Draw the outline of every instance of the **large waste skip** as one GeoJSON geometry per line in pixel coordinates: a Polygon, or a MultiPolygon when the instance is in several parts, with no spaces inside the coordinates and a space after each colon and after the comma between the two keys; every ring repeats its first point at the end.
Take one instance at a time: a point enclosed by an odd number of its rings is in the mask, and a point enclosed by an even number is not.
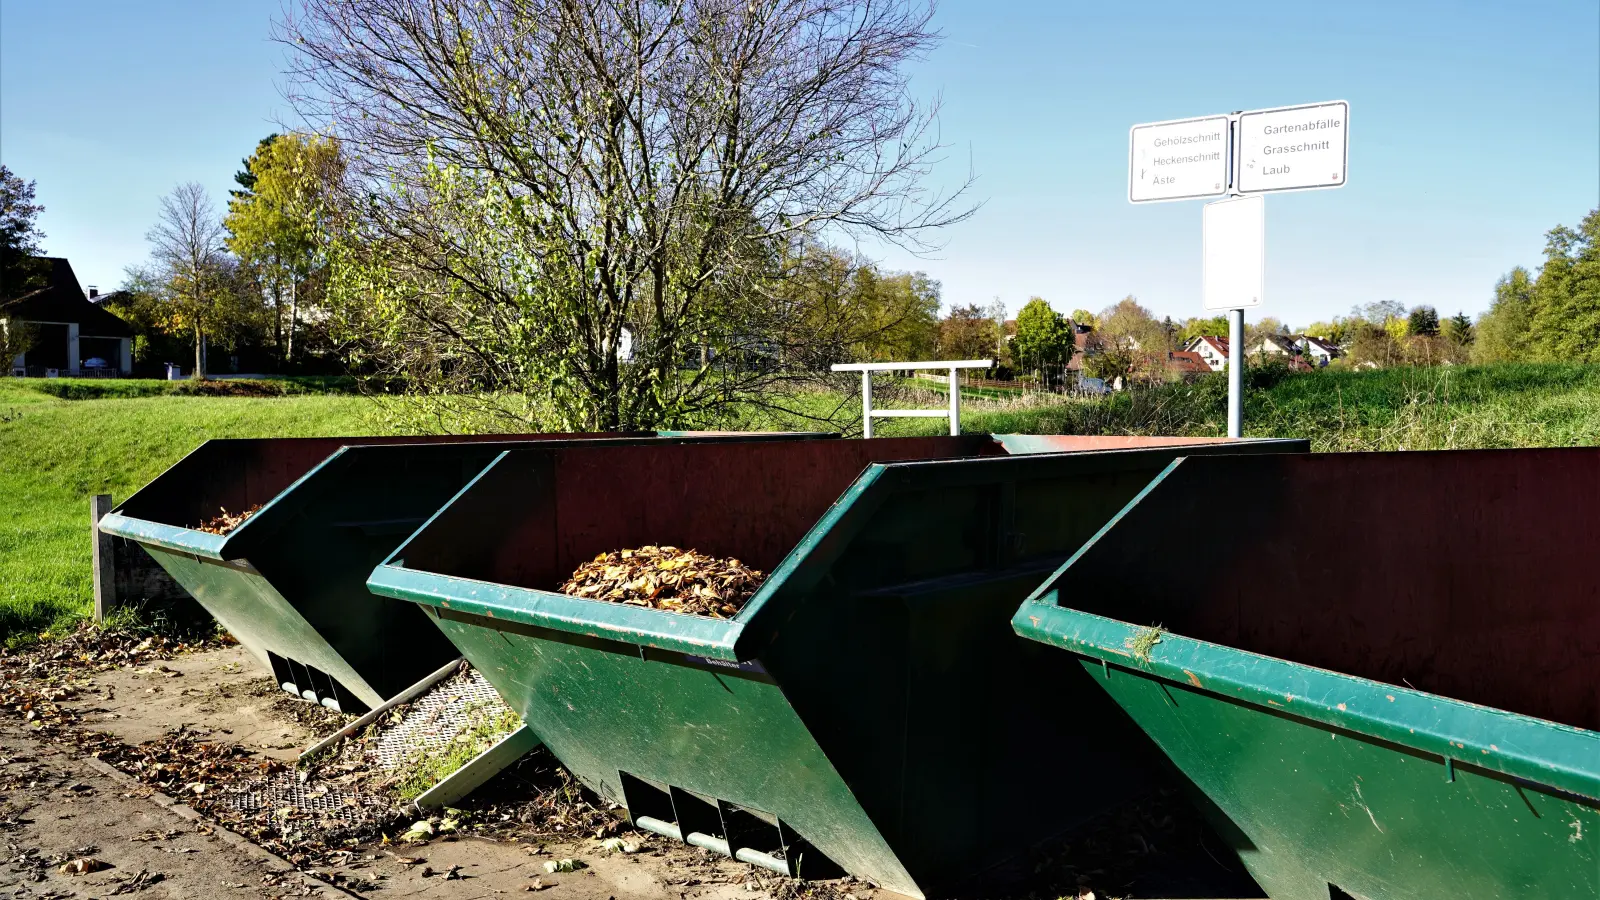
{"type": "Polygon", "coordinates": [[[1328,900],[1331,887],[1370,900],[1600,896],[1600,449],[1562,449],[1286,456],[1253,460],[1191,457],[1174,464],[1017,612],[1018,633],[1068,650],[1192,781],[1257,880],[1277,900],[1328,900]]]}
{"type": "MultiPolygon", "coordinates": [[[[452,645],[413,605],[372,596],[365,588],[365,577],[409,534],[509,445],[585,438],[584,435],[543,435],[210,440],[102,518],[100,529],[139,543],[293,694],[348,712],[361,712],[392,697],[459,655],[452,645]],[[224,535],[195,530],[223,509],[236,514],[260,506],[260,511],[224,535]]],[[[625,441],[658,440],[648,433],[586,436],[625,441]]],[[[748,436],[678,436],[660,440],[743,440],[748,436]]],[[[787,440],[794,435],[761,436],[787,440]]]]}
{"type": "Polygon", "coordinates": [[[1012,634],[1009,618],[1029,591],[1179,453],[1302,450],[1303,441],[1006,457],[1002,441],[980,436],[775,444],[625,447],[533,446],[508,451],[373,572],[369,585],[377,594],[419,602],[560,760],[592,790],[627,807],[635,825],[759,865],[803,876],[827,873],[825,860],[896,891],[918,896],[941,890],[1139,791],[1144,771],[1112,734],[1122,717],[1068,657],[1012,634]],[[603,552],[663,543],[736,558],[771,573],[758,594],[730,621],[552,594],[578,564],[603,552]]]}

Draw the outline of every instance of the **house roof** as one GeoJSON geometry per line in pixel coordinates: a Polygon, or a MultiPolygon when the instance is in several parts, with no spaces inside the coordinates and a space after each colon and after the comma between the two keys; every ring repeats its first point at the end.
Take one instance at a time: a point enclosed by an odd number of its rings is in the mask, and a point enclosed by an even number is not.
{"type": "Polygon", "coordinates": [[[1202,335],[1191,340],[1187,346],[1186,352],[1197,351],[1201,346],[1208,345],[1216,352],[1224,356],[1228,354],[1229,343],[1227,338],[1218,336],[1202,335]]]}
{"type": "Polygon", "coordinates": [[[92,302],[87,298],[67,259],[61,258],[46,258],[51,267],[49,285],[25,295],[0,307],[0,313],[19,321],[77,323],[82,337],[109,337],[130,338],[134,336],[132,328],[122,319],[92,302]]]}
{"type": "Polygon", "coordinates": [[[1294,338],[1288,335],[1278,334],[1263,334],[1261,337],[1261,344],[1271,343],[1287,353],[1293,353],[1298,349],[1297,344],[1294,338]]]}
{"type": "Polygon", "coordinates": [[[1335,355],[1342,352],[1338,346],[1332,342],[1322,338],[1310,335],[1301,334],[1293,337],[1298,341],[1304,341],[1323,350],[1331,355],[1335,355]]]}
{"type": "Polygon", "coordinates": [[[1174,351],[1168,353],[1167,368],[1177,371],[1188,373],[1208,373],[1213,370],[1198,353],[1191,351],[1174,351]]]}

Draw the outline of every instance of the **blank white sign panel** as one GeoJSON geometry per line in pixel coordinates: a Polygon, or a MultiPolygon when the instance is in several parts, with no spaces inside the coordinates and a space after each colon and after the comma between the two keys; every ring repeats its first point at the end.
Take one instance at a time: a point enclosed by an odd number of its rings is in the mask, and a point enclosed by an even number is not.
{"type": "Polygon", "coordinates": [[[1264,197],[1249,196],[1207,203],[1203,209],[1203,297],[1205,310],[1214,311],[1257,307],[1261,305],[1264,291],[1264,260],[1265,254],[1264,197]]]}

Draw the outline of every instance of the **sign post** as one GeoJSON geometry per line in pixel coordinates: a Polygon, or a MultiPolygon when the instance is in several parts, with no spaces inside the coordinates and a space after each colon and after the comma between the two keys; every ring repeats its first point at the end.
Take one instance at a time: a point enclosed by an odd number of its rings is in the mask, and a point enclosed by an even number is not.
{"type": "Polygon", "coordinates": [[[1242,437],[1244,309],[1260,306],[1264,295],[1265,230],[1263,193],[1342,188],[1347,180],[1348,144],[1348,104],[1344,100],[1136,125],[1130,129],[1129,199],[1133,204],[1228,196],[1205,205],[1202,218],[1203,294],[1205,310],[1228,312],[1229,437],[1242,437]]]}

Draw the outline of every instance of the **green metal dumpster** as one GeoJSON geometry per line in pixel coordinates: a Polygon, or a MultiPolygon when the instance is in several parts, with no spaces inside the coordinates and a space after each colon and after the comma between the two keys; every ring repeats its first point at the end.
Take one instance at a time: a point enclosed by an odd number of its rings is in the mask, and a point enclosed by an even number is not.
{"type": "Polygon", "coordinates": [[[794,439],[795,435],[747,436],[678,435],[666,438],[638,432],[630,435],[548,435],[214,440],[206,442],[102,519],[100,529],[138,542],[292,694],[355,714],[379,705],[458,656],[453,646],[415,607],[369,594],[365,576],[426,518],[510,445],[586,438],[623,441],[662,440],[794,439]],[[260,510],[226,535],[194,529],[223,508],[238,513],[260,505],[260,510]]]}
{"type": "Polygon", "coordinates": [[[898,892],[920,897],[944,890],[1139,792],[1148,774],[1141,760],[1123,751],[1115,709],[1065,656],[1015,637],[1009,617],[1029,591],[1179,453],[1298,451],[1305,443],[1291,441],[1081,453],[1006,456],[1005,441],[978,436],[775,444],[625,447],[533,446],[507,451],[371,574],[373,592],[419,603],[569,770],[597,793],[626,807],[635,826],[785,873],[817,877],[837,866],[898,892]],[[772,574],[736,618],[721,620],[582,599],[552,592],[578,564],[602,552],[662,542],[738,559],[772,574]],[[1033,779],[1043,753],[1066,773],[1033,779]]]}
{"type": "Polygon", "coordinates": [[[1600,898],[1600,511],[1600,450],[1587,448],[1186,459],[1174,462],[1018,610],[1013,624],[1020,635],[1067,650],[1190,780],[1251,873],[1275,900],[1442,898],[1600,898]]]}

